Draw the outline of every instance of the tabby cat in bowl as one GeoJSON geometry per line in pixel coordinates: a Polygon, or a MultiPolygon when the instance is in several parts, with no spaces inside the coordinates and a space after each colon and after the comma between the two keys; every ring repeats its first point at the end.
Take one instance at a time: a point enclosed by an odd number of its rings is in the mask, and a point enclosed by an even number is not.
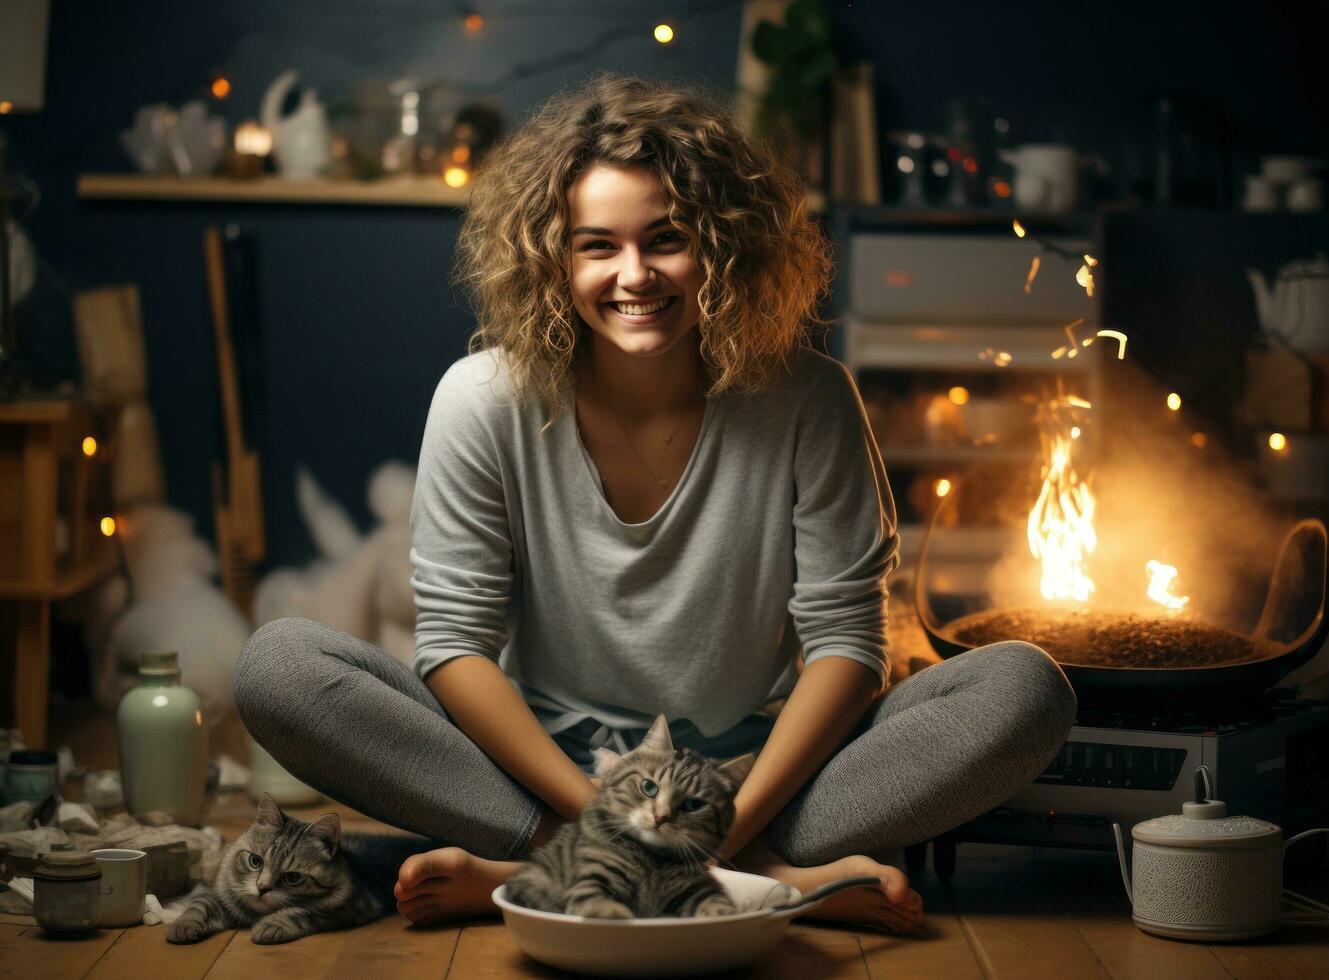
{"type": "Polygon", "coordinates": [[[565,824],[506,881],[507,897],[514,903],[540,911],[610,919],[661,917],[733,915],[738,909],[708,871],[707,862],[726,838],[735,816],[733,799],[755,760],[750,754],[722,764],[688,749],[673,747],[665,716],[659,716],[640,745],[623,756],[603,747],[595,751],[599,790],[576,822],[565,824]]]}
{"type": "Polygon", "coordinates": [[[259,802],[255,821],[238,839],[224,848],[214,883],[196,889],[180,916],[166,926],[166,939],[172,943],[196,943],[222,930],[250,927],[253,943],[272,944],[289,942],[311,934],[367,924],[395,909],[394,885],[403,860],[430,847],[422,837],[379,834],[342,834],[338,815],[327,812],[310,823],[286,815],[266,792],[259,802]]]}

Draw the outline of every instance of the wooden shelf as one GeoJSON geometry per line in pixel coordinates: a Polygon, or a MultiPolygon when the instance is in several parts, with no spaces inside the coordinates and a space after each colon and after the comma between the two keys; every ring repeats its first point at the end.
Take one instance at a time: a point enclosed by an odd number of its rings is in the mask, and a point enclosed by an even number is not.
{"type": "Polygon", "coordinates": [[[59,572],[53,582],[37,582],[20,580],[0,581],[0,599],[7,601],[33,601],[66,599],[97,583],[117,569],[118,559],[114,543],[104,538],[90,547],[91,555],[78,565],[59,572]]]}
{"type": "Polygon", "coordinates": [[[93,174],[81,174],[77,181],[77,197],[89,200],[212,202],[216,203],[346,205],[421,207],[464,207],[469,200],[469,188],[453,189],[436,178],[411,175],[392,177],[370,182],[313,178],[290,179],[269,175],[247,180],[224,177],[190,177],[138,174],[93,174]]]}
{"type": "MultiPolygon", "coordinates": [[[[349,205],[464,208],[469,202],[470,188],[450,188],[438,178],[413,175],[397,176],[370,182],[316,178],[292,179],[271,175],[245,180],[222,177],[188,177],[126,173],[80,174],[77,180],[77,197],[87,200],[209,202],[213,203],[268,204],[349,205]]],[[[819,190],[808,190],[806,199],[809,210],[815,214],[824,213],[826,197],[819,190]]]]}

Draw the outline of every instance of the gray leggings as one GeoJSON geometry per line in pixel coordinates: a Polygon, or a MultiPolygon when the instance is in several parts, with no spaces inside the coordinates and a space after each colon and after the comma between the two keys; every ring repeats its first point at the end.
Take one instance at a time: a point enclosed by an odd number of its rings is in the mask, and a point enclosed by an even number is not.
{"type": "MultiPolygon", "coordinates": [[[[289,772],[333,799],[391,825],[495,859],[515,859],[524,853],[544,809],[542,802],[503,771],[451,721],[426,685],[407,667],[369,643],[309,619],[281,619],[261,626],[245,646],[235,673],[235,700],[247,729],[289,772]]],[[[878,855],[943,833],[1006,801],[1042,771],[1062,745],[1074,720],[1076,704],[1072,689],[1054,660],[1032,645],[1012,640],[954,657],[896,685],[868,709],[858,727],[763,832],[767,845],[795,865],[820,864],[855,853],[878,855]]]]}

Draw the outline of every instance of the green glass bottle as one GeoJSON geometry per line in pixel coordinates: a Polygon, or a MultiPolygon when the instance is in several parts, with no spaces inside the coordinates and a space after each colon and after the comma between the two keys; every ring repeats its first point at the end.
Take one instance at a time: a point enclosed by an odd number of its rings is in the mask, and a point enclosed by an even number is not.
{"type": "Polygon", "coordinates": [[[132,815],[155,811],[168,812],[179,825],[200,826],[207,770],[208,744],[199,695],[182,684],[177,652],[147,652],[139,668],[140,684],[125,695],[116,711],[120,767],[126,810],[132,815]]]}

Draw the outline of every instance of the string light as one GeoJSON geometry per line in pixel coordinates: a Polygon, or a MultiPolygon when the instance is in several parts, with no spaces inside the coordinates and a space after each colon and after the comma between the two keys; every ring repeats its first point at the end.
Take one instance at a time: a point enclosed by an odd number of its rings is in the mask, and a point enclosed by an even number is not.
{"type": "Polygon", "coordinates": [[[1272,432],[1268,438],[1268,444],[1271,450],[1275,452],[1283,452],[1287,447],[1287,440],[1284,434],[1277,432],[1272,432]]]}
{"type": "Polygon", "coordinates": [[[218,76],[211,83],[210,90],[213,97],[219,100],[227,98],[233,89],[228,79],[223,76],[218,76]]]}
{"type": "Polygon", "coordinates": [[[1077,439],[1081,437],[1082,431],[1079,426],[1072,426],[1070,431],[1071,439],[1077,439]]]}
{"type": "Polygon", "coordinates": [[[952,487],[951,483],[948,479],[942,478],[937,481],[935,485],[935,493],[938,498],[943,498],[948,495],[952,487]]]}
{"type": "Polygon", "coordinates": [[[116,522],[114,518],[109,516],[103,516],[99,523],[99,527],[102,534],[107,537],[113,536],[116,531],[116,522]]]}
{"type": "Polygon", "coordinates": [[[87,436],[82,441],[81,447],[84,455],[88,457],[92,457],[96,454],[98,446],[96,439],[91,436],[87,436]]]}
{"type": "Polygon", "coordinates": [[[1179,411],[1182,404],[1182,400],[1179,394],[1174,392],[1167,395],[1166,401],[1167,407],[1174,412],[1179,411]]]}
{"type": "Polygon", "coordinates": [[[654,27],[653,33],[654,39],[661,44],[666,44],[670,42],[674,39],[674,30],[668,23],[662,23],[654,27]]]}
{"type": "Polygon", "coordinates": [[[469,182],[470,174],[466,168],[458,166],[447,166],[443,172],[443,180],[449,187],[458,188],[465,186],[469,182]]]}
{"type": "Polygon", "coordinates": [[[954,386],[948,390],[948,397],[953,404],[958,405],[963,405],[967,403],[970,397],[969,391],[964,386],[954,386]]]}

